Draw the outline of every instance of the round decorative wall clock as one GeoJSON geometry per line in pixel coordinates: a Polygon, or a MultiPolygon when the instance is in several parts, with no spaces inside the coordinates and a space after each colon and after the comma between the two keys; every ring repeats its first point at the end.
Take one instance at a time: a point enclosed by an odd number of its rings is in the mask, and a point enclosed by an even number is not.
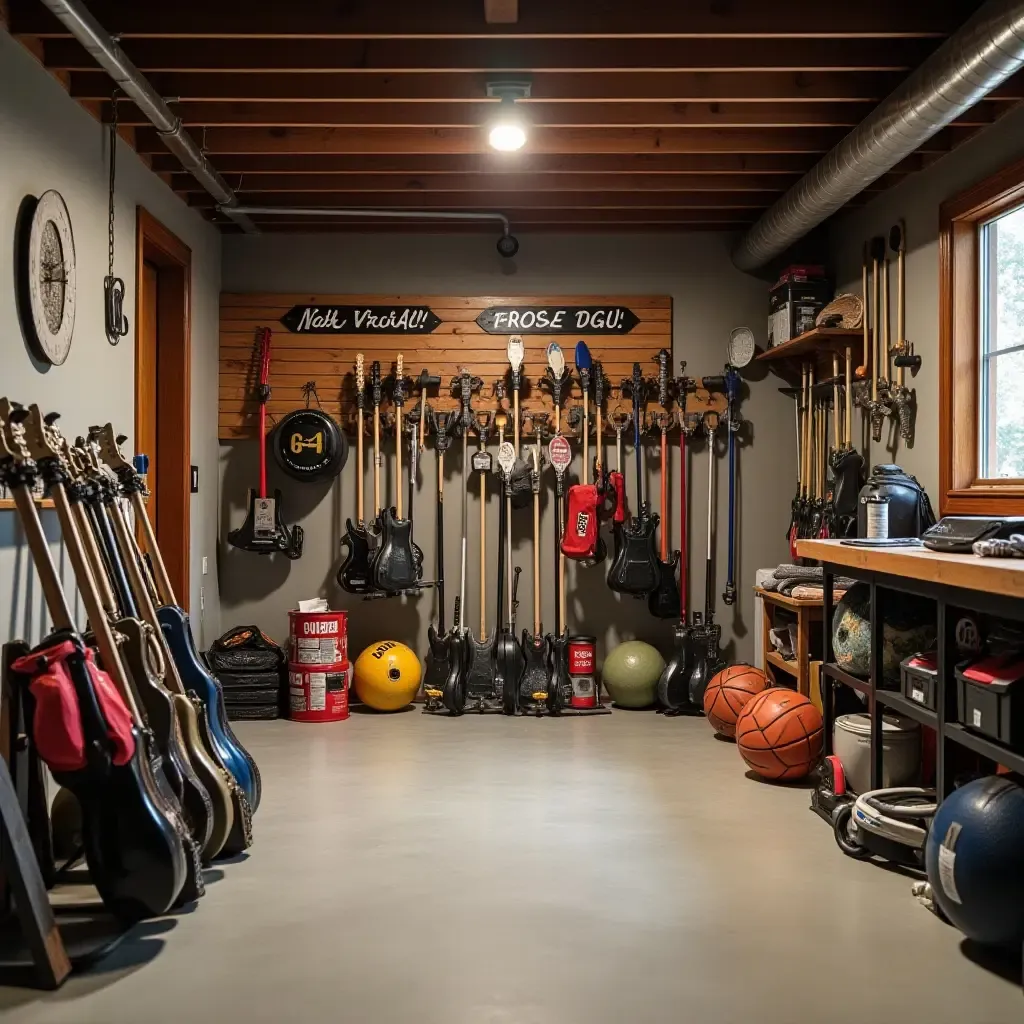
{"type": "Polygon", "coordinates": [[[41,195],[26,225],[19,270],[22,281],[23,308],[22,313],[23,325],[28,341],[42,359],[56,365],[64,363],[70,351],[76,308],[76,265],[73,232],[67,207],[60,193],[49,189],[41,195]]]}

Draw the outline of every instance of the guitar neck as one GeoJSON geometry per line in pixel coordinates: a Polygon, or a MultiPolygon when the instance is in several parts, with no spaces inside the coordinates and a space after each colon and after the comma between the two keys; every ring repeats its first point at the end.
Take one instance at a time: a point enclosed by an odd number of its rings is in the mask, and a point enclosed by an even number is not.
{"type": "Polygon", "coordinates": [[[396,493],[396,515],[398,519],[403,519],[402,473],[402,404],[397,404],[396,409],[396,493]]]}
{"type": "Polygon", "coordinates": [[[364,453],[363,439],[364,421],[363,409],[359,407],[357,415],[357,456],[356,479],[357,505],[357,520],[360,525],[365,522],[364,513],[364,481],[363,477],[364,453]]]}

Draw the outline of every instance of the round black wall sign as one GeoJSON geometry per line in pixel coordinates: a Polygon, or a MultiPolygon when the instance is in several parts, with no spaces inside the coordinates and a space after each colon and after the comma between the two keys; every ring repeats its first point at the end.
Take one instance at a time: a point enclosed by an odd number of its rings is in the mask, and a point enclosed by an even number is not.
{"type": "Polygon", "coordinates": [[[344,466],[348,452],[348,443],[336,422],[319,408],[299,409],[286,415],[279,423],[271,436],[270,445],[277,464],[289,475],[297,480],[314,481],[338,475],[344,466]]]}

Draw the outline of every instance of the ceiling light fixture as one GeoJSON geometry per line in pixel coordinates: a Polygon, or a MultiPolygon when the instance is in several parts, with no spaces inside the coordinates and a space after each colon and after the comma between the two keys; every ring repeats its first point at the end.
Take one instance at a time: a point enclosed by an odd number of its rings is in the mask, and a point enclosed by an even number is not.
{"type": "Polygon", "coordinates": [[[488,142],[491,147],[500,152],[514,152],[519,150],[526,144],[528,136],[528,122],[520,107],[516,107],[516,100],[529,98],[531,94],[531,83],[527,80],[502,80],[488,82],[486,93],[489,98],[500,98],[498,114],[488,122],[488,142]]]}

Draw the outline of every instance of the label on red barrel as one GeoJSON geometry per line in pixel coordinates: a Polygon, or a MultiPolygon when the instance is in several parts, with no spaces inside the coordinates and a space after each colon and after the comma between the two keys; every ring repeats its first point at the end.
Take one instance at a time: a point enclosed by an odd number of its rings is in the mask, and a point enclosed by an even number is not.
{"type": "Polygon", "coordinates": [[[298,721],[331,721],[348,717],[348,698],[347,687],[349,667],[346,663],[340,670],[324,671],[311,670],[306,666],[291,664],[289,672],[289,717],[298,721]]]}
{"type": "Polygon", "coordinates": [[[570,676],[593,676],[595,664],[595,656],[596,638],[588,636],[574,636],[569,638],[568,653],[569,651],[568,668],[570,676]]]}
{"type": "Polygon", "coordinates": [[[587,708],[596,707],[597,703],[596,685],[592,676],[571,676],[571,682],[572,690],[570,700],[570,706],[576,708],[587,708]]]}

